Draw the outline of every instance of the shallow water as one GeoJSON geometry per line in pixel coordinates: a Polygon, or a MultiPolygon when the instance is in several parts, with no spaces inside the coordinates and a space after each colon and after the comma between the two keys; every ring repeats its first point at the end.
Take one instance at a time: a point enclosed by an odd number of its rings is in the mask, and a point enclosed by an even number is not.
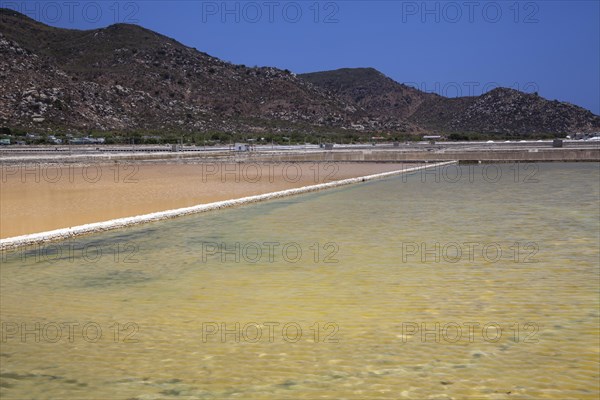
{"type": "Polygon", "coordinates": [[[452,167],[201,215],[192,216],[4,254],[0,273],[2,336],[0,356],[0,392],[2,399],[100,398],[145,399],[224,398],[264,399],[333,398],[491,398],[597,398],[599,393],[599,314],[600,164],[535,164],[452,167]]]}

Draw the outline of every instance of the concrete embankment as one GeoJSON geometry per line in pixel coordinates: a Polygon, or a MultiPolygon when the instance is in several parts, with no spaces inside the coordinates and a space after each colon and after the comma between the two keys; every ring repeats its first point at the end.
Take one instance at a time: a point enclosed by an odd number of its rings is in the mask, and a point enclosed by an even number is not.
{"type": "Polygon", "coordinates": [[[461,162],[569,162],[580,161],[600,161],[600,148],[595,149],[544,149],[500,150],[450,151],[424,151],[412,152],[388,150],[370,150],[338,151],[303,153],[269,153],[255,154],[250,158],[255,161],[298,162],[318,161],[331,162],[431,162],[440,162],[452,160],[457,160],[461,162]]]}
{"type": "Polygon", "coordinates": [[[404,149],[374,149],[302,150],[236,152],[230,151],[204,152],[165,152],[151,153],[135,152],[87,154],[55,154],[43,153],[32,155],[15,155],[5,154],[0,159],[3,164],[52,163],[96,163],[129,162],[213,162],[217,161],[240,162],[254,161],[267,162],[440,162],[454,160],[461,162],[553,162],[600,161],[600,145],[587,147],[567,148],[558,148],[536,147],[507,149],[501,148],[474,149],[438,148],[408,150],[404,149]]]}

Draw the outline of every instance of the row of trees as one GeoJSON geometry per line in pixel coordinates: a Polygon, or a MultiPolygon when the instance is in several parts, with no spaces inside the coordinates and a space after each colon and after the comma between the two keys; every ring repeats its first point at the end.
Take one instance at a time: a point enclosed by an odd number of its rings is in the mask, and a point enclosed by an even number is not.
{"type": "MultiPolygon", "coordinates": [[[[105,138],[105,144],[180,144],[202,146],[211,146],[237,143],[274,144],[279,145],[294,144],[294,145],[307,143],[312,144],[335,143],[342,144],[365,143],[372,142],[373,133],[364,133],[340,131],[336,132],[313,132],[309,133],[299,132],[282,133],[210,132],[203,133],[159,132],[82,132],[78,134],[69,134],[59,131],[49,133],[35,134],[23,129],[12,129],[5,127],[0,127],[0,139],[10,138],[12,143],[19,142],[24,142],[28,144],[56,144],[56,139],[60,139],[64,145],[75,137],[105,138]]],[[[446,140],[451,141],[510,140],[527,139],[548,139],[556,137],[556,134],[540,134],[532,135],[464,132],[466,133],[450,133],[445,136],[446,140]]],[[[402,133],[383,136],[387,142],[397,142],[418,141],[422,140],[422,135],[402,133]]]]}
{"type": "MultiPolygon", "coordinates": [[[[348,144],[353,143],[365,143],[371,140],[371,134],[344,133],[302,133],[298,132],[284,133],[249,133],[209,132],[205,133],[149,132],[82,132],[78,134],[67,134],[59,131],[47,133],[34,133],[27,131],[2,128],[0,132],[0,138],[10,138],[12,142],[24,142],[28,144],[57,144],[56,139],[61,140],[63,144],[67,144],[71,139],[84,137],[97,138],[105,138],[105,144],[124,144],[135,145],[144,144],[148,145],[155,144],[159,145],[183,143],[185,145],[208,146],[242,143],[285,145],[334,143],[348,144]]],[[[420,137],[411,137],[401,138],[393,137],[389,140],[418,140],[420,137]]]]}

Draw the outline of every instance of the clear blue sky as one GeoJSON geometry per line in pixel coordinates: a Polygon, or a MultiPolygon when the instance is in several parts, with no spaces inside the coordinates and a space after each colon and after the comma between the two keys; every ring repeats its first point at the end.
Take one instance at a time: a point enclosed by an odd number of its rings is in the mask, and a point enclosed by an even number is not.
{"type": "Polygon", "coordinates": [[[397,81],[449,96],[478,94],[497,86],[511,87],[529,92],[538,91],[543,97],[574,103],[600,114],[600,4],[599,0],[579,1],[484,1],[470,0],[448,1],[297,1],[275,0],[240,1],[78,1],[68,0],[46,1],[1,1],[0,5],[18,10],[49,25],[79,29],[89,29],[106,26],[116,22],[136,23],[227,61],[250,66],[274,66],[300,73],[347,67],[374,67],[397,81]]]}

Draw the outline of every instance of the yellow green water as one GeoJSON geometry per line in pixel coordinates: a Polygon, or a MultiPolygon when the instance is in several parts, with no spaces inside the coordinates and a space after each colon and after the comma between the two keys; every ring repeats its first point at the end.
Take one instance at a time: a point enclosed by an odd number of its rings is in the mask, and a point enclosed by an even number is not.
{"type": "Polygon", "coordinates": [[[5,399],[223,399],[382,398],[597,399],[599,394],[599,322],[600,164],[520,164],[518,177],[514,165],[462,167],[461,180],[449,169],[436,176],[417,174],[142,226],[4,254],[0,271],[0,314],[2,325],[0,356],[0,398],[5,399]]]}

